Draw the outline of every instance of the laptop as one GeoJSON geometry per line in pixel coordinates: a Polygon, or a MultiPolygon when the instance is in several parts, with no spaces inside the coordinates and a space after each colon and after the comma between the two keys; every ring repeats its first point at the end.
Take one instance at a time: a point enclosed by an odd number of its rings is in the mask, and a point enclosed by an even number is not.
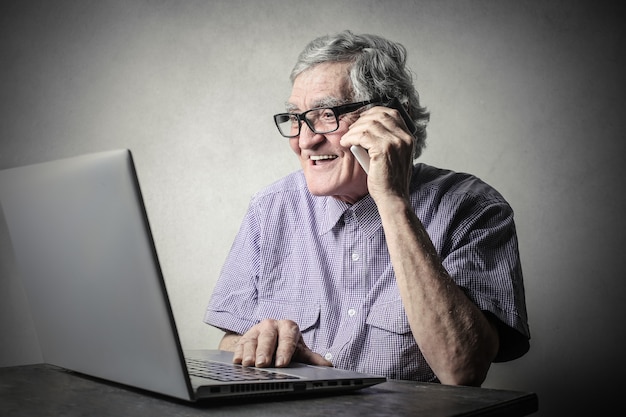
{"type": "Polygon", "coordinates": [[[5,219],[19,278],[24,289],[44,362],[79,373],[188,401],[222,397],[314,393],[359,389],[386,381],[384,377],[343,370],[294,363],[288,368],[253,368],[232,364],[232,353],[215,350],[183,351],[178,335],[141,194],[130,150],[114,150],[8,169],[0,171],[0,220],[5,219]]]}

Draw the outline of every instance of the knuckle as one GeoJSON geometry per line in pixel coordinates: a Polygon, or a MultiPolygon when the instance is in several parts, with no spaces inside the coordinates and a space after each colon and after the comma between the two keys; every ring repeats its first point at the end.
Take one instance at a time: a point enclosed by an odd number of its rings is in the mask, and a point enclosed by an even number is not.
{"type": "Polygon", "coordinates": [[[259,333],[274,332],[276,331],[277,325],[277,320],[271,319],[264,319],[258,323],[255,327],[257,328],[259,333]]]}
{"type": "Polygon", "coordinates": [[[273,327],[273,326],[276,322],[276,320],[274,319],[269,318],[265,318],[258,323],[257,326],[264,327],[273,327]]]}
{"type": "Polygon", "coordinates": [[[280,327],[283,332],[288,332],[292,334],[298,334],[300,330],[298,325],[295,321],[289,320],[281,320],[280,323],[280,327]]]}

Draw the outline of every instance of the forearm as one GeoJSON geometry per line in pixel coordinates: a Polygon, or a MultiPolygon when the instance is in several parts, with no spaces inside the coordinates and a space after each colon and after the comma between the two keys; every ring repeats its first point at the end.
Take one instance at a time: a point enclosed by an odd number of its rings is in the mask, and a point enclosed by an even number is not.
{"type": "Polygon", "coordinates": [[[412,332],[425,358],[441,382],[447,384],[480,385],[484,379],[498,348],[498,336],[495,327],[461,290],[446,272],[426,231],[405,200],[398,198],[393,198],[379,204],[379,210],[398,286],[412,332]]]}

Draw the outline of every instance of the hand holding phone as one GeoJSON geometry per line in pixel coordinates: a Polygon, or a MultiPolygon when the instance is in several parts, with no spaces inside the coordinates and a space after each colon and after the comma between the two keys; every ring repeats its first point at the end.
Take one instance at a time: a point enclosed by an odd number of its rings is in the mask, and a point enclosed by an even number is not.
{"type": "MultiPolygon", "coordinates": [[[[415,134],[416,129],[415,125],[411,119],[403,105],[400,102],[398,98],[394,98],[389,102],[383,105],[386,107],[393,108],[399,111],[399,112],[411,134],[415,134]]],[[[367,150],[362,147],[357,145],[353,145],[350,149],[361,166],[368,175],[369,169],[370,159],[367,150]]]]}

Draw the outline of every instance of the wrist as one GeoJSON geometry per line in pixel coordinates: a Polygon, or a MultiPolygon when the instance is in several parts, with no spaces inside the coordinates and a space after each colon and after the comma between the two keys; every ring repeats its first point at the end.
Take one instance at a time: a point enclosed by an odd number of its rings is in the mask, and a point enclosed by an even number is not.
{"type": "Polygon", "coordinates": [[[411,206],[407,198],[399,195],[390,194],[383,197],[374,198],[378,209],[379,213],[383,218],[387,215],[396,216],[411,210],[411,206]]]}

